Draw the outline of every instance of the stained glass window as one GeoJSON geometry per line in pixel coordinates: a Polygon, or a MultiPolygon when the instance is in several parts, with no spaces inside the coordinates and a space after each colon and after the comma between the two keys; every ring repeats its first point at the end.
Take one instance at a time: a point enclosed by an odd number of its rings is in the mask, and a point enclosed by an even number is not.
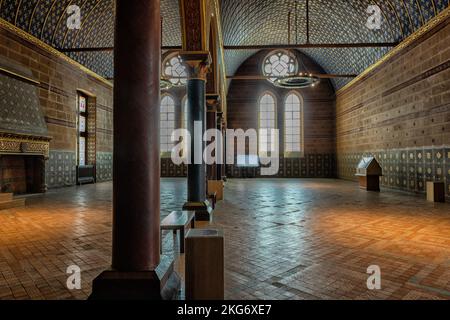
{"type": "Polygon", "coordinates": [[[79,96],[79,112],[86,112],[86,98],[83,96],[79,96]]]}
{"type": "Polygon", "coordinates": [[[79,121],[79,129],[80,133],[85,133],[86,131],[86,117],[81,115],[80,114],[79,121]]]}
{"type": "MultiPolygon", "coordinates": [[[[182,118],[183,122],[182,124],[184,129],[188,130],[188,123],[187,119],[188,113],[188,106],[187,97],[185,97],[183,101],[182,112],[182,118]]],[[[183,138],[184,144],[184,150],[187,150],[188,146],[187,136],[183,138]]],[[[183,156],[185,156],[188,154],[185,152],[184,151],[183,156]]]]}
{"type": "Polygon", "coordinates": [[[284,51],[277,51],[279,52],[272,53],[265,58],[263,65],[263,74],[271,78],[267,79],[271,82],[273,82],[278,78],[287,76],[295,74],[297,70],[297,63],[294,56],[284,51]]]}
{"type": "Polygon", "coordinates": [[[80,137],[79,140],[79,165],[82,166],[86,165],[86,138],[84,137],[80,137]]]}
{"type": "Polygon", "coordinates": [[[270,94],[266,93],[261,97],[259,105],[259,152],[260,156],[265,156],[271,151],[275,141],[272,141],[271,133],[271,129],[276,129],[276,106],[274,97],[270,94]]]}
{"type": "Polygon", "coordinates": [[[302,110],[300,97],[297,94],[293,93],[288,95],[285,101],[285,152],[289,153],[296,152],[301,152],[301,116],[302,118],[301,110],[302,110]]]}
{"type": "Polygon", "coordinates": [[[161,110],[160,114],[161,128],[160,137],[161,141],[160,146],[162,154],[163,153],[171,152],[174,144],[171,140],[172,133],[175,129],[175,106],[174,99],[170,96],[167,95],[162,98],[161,103],[161,110]]]}
{"type": "Polygon", "coordinates": [[[88,134],[87,119],[88,115],[87,111],[87,97],[79,92],[77,99],[78,109],[78,165],[83,166],[87,164],[87,140],[88,134]]]}
{"type": "Polygon", "coordinates": [[[178,56],[173,56],[168,58],[164,63],[164,74],[169,80],[173,85],[177,86],[186,85],[187,81],[187,75],[185,66],[182,63],[181,58],[177,55],[178,56]]]}
{"type": "Polygon", "coordinates": [[[183,122],[183,128],[188,129],[187,122],[187,118],[188,106],[187,97],[185,97],[183,101],[183,108],[182,112],[183,112],[182,116],[183,122]]]}

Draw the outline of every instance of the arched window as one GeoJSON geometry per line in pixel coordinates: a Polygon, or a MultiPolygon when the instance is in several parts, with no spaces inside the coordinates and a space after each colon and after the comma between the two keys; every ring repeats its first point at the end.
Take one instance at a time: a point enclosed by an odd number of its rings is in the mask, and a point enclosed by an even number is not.
{"type": "MultiPolygon", "coordinates": [[[[188,123],[187,119],[188,113],[188,105],[187,96],[185,96],[182,102],[182,128],[188,130],[188,123]]],[[[187,150],[188,146],[188,144],[187,137],[183,137],[184,145],[184,150],[187,150]]],[[[187,156],[187,152],[185,152],[184,151],[183,156],[187,156]]]]}
{"type": "Polygon", "coordinates": [[[286,97],[285,104],[285,154],[290,155],[298,155],[302,150],[302,109],[301,98],[295,93],[291,93],[286,97]]]}
{"type": "Polygon", "coordinates": [[[263,156],[267,156],[270,151],[272,151],[274,144],[271,137],[271,129],[276,129],[276,106],[275,99],[270,93],[265,93],[261,98],[259,104],[259,155],[263,157],[263,156]]]}
{"type": "Polygon", "coordinates": [[[188,106],[187,97],[186,95],[183,99],[182,104],[182,126],[184,129],[188,129],[187,124],[187,113],[188,109],[187,104],[188,106]]]}
{"type": "Polygon", "coordinates": [[[164,95],[161,101],[161,108],[160,117],[161,127],[160,138],[161,144],[160,142],[161,153],[171,153],[174,144],[171,140],[171,135],[175,128],[175,103],[173,98],[168,95],[164,95]]]}
{"type": "Polygon", "coordinates": [[[182,64],[181,59],[178,55],[172,55],[165,59],[163,66],[163,72],[164,76],[168,78],[171,83],[175,86],[181,86],[186,85],[187,81],[187,75],[185,66],[182,64]]]}
{"type": "Polygon", "coordinates": [[[297,61],[294,55],[282,50],[278,51],[272,52],[264,59],[263,66],[263,75],[270,77],[268,80],[273,83],[277,78],[283,77],[297,73],[297,61]]]}

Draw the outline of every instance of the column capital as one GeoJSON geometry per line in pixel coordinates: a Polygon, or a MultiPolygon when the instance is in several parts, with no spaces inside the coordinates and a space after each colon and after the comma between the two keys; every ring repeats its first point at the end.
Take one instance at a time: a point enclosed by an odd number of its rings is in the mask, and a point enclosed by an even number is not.
{"type": "Polygon", "coordinates": [[[206,81],[206,77],[208,72],[209,72],[209,68],[211,64],[211,56],[209,51],[181,51],[179,54],[185,67],[188,74],[188,79],[197,79],[206,81]]]}
{"type": "Polygon", "coordinates": [[[206,99],[207,111],[215,112],[219,109],[220,101],[221,103],[220,96],[220,95],[214,93],[212,94],[206,94],[206,99]]]}

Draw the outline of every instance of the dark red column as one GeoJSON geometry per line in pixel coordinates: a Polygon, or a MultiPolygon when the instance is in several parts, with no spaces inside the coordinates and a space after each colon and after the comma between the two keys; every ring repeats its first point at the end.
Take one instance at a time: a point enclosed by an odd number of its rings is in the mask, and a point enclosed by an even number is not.
{"type": "Polygon", "coordinates": [[[161,47],[160,1],[128,0],[117,0],[114,60],[115,81],[114,86],[114,145],[113,220],[113,248],[112,267],[118,270],[129,271],[154,270],[159,263],[160,183],[160,134],[160,90],[159,86],[160,76],[161,47]]]}
{"type": "Polygon", "coordinates": [[[165,288],[170,278],[176,282],[171,261],[160,261],[160,154],[159,142],[161,39],[160,8],[160,0],[116,0],[116,12],[114,62],[114,116],[113,227],[112,270],[104,272],[94,280],[92,298],[104,299],[109,298],[129,298],[150,299],[171,298],[165,288]]]}

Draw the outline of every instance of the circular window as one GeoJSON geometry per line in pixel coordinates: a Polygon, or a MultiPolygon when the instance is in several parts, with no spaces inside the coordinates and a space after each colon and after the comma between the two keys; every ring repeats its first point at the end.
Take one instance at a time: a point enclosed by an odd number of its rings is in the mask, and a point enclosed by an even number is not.
{"type": "Polygon", "coordinates": [[[297,70],[297,63],[296,59],[294,55],[285,51],[278,51],[270,53],[264,60],[263,69],[263,75],[270,77],[268,80],[273,83],[279,78],[280,78],[296,74],[297,70]]]}
{"type": "Polygon", "coordinates": [[[187,75],[185,66],[182,64],[181,59],[178,55],[174,55],[176,56],[171,56],[166,59],[163,66],[164,74],[174,86],[181,86],[186,85],[187,81],[187,75]]]}

